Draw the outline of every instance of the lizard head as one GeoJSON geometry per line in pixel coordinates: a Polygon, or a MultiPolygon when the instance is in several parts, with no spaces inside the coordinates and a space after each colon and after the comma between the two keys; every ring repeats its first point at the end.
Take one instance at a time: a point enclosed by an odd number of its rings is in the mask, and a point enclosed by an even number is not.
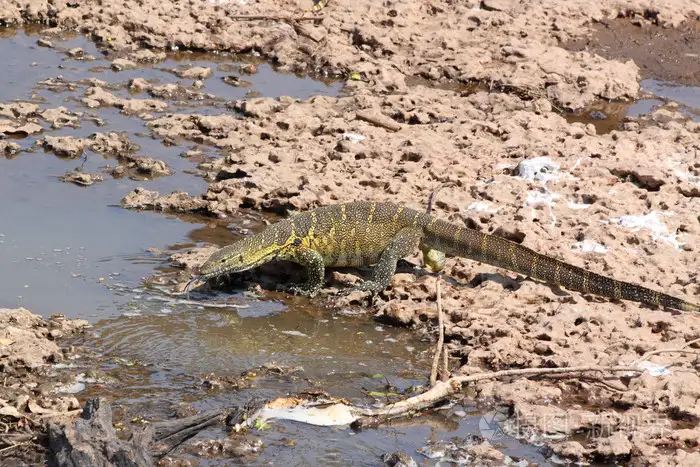
{"type": "Polygon", "coordinates": [[[245,271],[251,269],[275,259],[281,250],[274,245],[267,245],[262,244],[260,236],[254,236],[242,239],[231,245],[222,248],[214,252],[200,268],[199,273],[202,279],[208,279],[225,274],[245,271]]]}

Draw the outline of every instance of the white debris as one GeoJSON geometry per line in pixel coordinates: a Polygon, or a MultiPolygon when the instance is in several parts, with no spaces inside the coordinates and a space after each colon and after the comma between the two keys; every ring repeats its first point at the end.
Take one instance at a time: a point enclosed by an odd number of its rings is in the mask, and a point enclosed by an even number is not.
{"type": "MultiPolygon", "coordinates": [[[[652,211],[646,215],[636,215],[624,216],[617,218],[613,218],[608,221],[600,221],[603,223],[610,223],[620,225],[628,228],[635,232],[639,231],[643,229],[650,231],[653,241],[662,240],[673,245],[676,250],[685,244],[677,240],[678,235],[670,233],[667,226],[661,220],[656,211],[652,211]]],[[[670,213],[666,215],[672,215],[670,213]]]]}
{"type": "Polygon", "coordinates": [[[693,174],[689,172],[680,170],[676,170],[675,173],[677,177],[683,181],[698,185],[700,185],[700,177],[693,174]]]}
{"type": "Polygon", "coordinates": [[[60,386],[55,389],[55,392],[60,393],[76,394],[83,391],[86,387],[85,383],[81,382],[76,382],[60,386]]]}
{"type": "Polygon", "coordinates": [[[518,173],[521,178],[523,178],[545,182],[552,180],[558,180],[561,176],[560,172],[559,174],[560,165],[551,160],[551,157],[546,156],[523,160],[518,165],[518,173]]]}
{"type": "Polygon", "coordinates": [[[283,330],[285,331],[280,331],[281,334],[284,334],[292,336],[302,337],[306,337],[308,338],[309,336],[299,331],[293,330],[283,330]]]}
{"type": "Polygon", "coordinates": [[[591,204],[581,203],[577,203],[572,201],[568,201],[567,203],[569,208],[577,210],[585,209],[590,208],[591,204]]]}
{"type": "Polygon", "coordinates": [[[640,370],[644,370],[648,372],[652,376],[665,376],[673,374],[669,369],[665,367],[645,360],[638,363],[637,366],[640,370]]]}
{"type": "Polygon", "coordinates": [[[502,207],[492,207],[492,204],[488,202],[475,201],[470,204],[467,208],[469,210],[491,213],[497,213],[502,207]]]}
{"type": "Polygon", "coordinates": [[[543,204],[551,207],[554,203],[554,201],[561,198],[561,195],[555,193],[535,191],[528,191],[525,203],[528,205],[536,205],[543,204]]]}
{"type": "MultiPolygon", "coordinates": [[[[552,209],[555,201],[561,198],[561,195],[555,193],[535,191],[528,191],[526,196],[525,205],[533,206],[538,205],[545,205],[549,208],[549,212],[552,218],[552,226],[556,226],[556,217],[552,209]]],[[[536,218],[536,213],[534,207],[531,210],[531,218],[536,218]]]]}
{"type": "Polygon", "coordinates": [[[357,418],[352,412],[351,407],[339,403],[321,407],[306,407],[299,405],[292,407],[271,408],[267,407],[263,408],[257,415],[264,420],[272,419],[285,420],[290,420],[318,426],[337,426],[348,425],[354,422],[357,418]]]}
{"type": "Polygon", "coordinates": [[[353,133],[346,132],[342,134],[342,138],[349,141],[353,144],[356,144],[364,140],[366,137],[362,135],[353,133]]]}
{"type": "Polygon", "coordinates": [[[602,254],[607,252],[608,250],[605,246],[593,241],[585,239],[585,240],[577,242],[572,246],[572,250],[584,253],[590,253],[590,252],[602,254]]]}

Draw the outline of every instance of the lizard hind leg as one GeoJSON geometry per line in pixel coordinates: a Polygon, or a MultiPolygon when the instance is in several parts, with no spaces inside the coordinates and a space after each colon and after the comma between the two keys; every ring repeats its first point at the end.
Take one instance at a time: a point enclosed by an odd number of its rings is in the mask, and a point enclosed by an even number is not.
{"type": "Polygon", "coordinates": [[[445,261],[446,256],[444,252],[437,250],[428,248],[428,247],[421,245],[421,249],[423,254],[423,261],[426,268],[432,272],[439,272],[443,269],[445,261]]]}
{"type": "Polygon", "coordinates": [[[419,229],[407,227],[399,231],[383,251],[380,256],[379,260],[372,273],[372,278],[361,282],[358,286],[349,288],[341,293],[346,295],[354,291],[369,291],[374,295],[382,291],[388,287],[395,272],[398,260],[411,254],[418,246],[422,233],[419,229]]]}

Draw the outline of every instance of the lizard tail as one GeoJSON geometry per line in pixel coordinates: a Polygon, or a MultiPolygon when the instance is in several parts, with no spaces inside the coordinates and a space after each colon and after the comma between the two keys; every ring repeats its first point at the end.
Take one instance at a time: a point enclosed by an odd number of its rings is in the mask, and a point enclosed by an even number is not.
{"type": "Polygon", "coordinates": [[[638,285],[613,279],[538,253],[533,250],[504,238],[487,234],[477,230],[458,226],[439,220],[433,220],[426,227],[425,244],[430,248],[454,255],[468,258],[520,273],[553,284],[562,286],[569,290],[617,299],[622,299],[675,309],[683,311],[700,312],[700,306],[670,295],[638,285]]]}

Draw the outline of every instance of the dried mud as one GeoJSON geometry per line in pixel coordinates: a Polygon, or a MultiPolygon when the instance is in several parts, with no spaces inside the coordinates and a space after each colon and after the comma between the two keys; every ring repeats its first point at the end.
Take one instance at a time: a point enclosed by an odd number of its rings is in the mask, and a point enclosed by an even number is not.
{"type": "MultiPolygon", "coordinates": [[[[194,1],[186,2],[128,2],[106,5],[0,1],[0,21],[14,24],[37,22],[87,33],[107,51],[114,69],[127,69],[162,60],[161,51],[174,48],[259,54],[283,70],[348,78],[343,97],[249,98],[226,103],[219,115],[170,112],[169,101],[215,99],[195,89],[132,81],[128,87],[151,98],[120,97],[105,83],[89,82],[81,102],[88,108],[107,106],[144,119],[154,137],[173,145],[185,141],[216,148],[222,156],[202,159],[198,171],[210,183],[206,193],[158,193],[142,187],[124,196],[124,208],[197,213],[233,220],[246,208],[284,214],[331,203],[358,200],[394,201],[422,210],[432,189],[444,183],[434,208],[437,217],[505,236],[536,250],[605,275],[655,288],[696,302],[700,301],[700,124],[687,119],[672,102],[641,117],[623,117],[621,125],[601,131],[594,124],[568,121],[561,110],[583,110],[599,100],[629,101],[638,96],[640,76],[656,76],[656,69],[620,43],[601,46],[586,39],[602,21],[617,27],[666,28],[672,50],[687,38],[697,43],[697,3],[679,0],[658,5],[645,2],[472,1],[456,4],[349,2],[331,1],[314,20],[251,20],[240,15],[302,15],[309,4],[263,0],[254,4],[194,1]],[[638,20],[643,26],[624,26],[638,20]]],[[[591,365],[630,365],[651,352],[647,374],[603,380],[572,378],[478,383],[473,390],[478,404],[508,405],[508,433],[547,446],[556,457],[587,461],[630,461],[639,465],[699,465],[700,378],[697,372],[697,344],[672,353],[700,336],[700,316],[678,315],[628,302],[613,302],[564,291],[459,257],[446,263],[442,302],[447,315],[446,337],[453,363],[462,374],[510,368],[591,365]]],[[[434,330],[436,276],[403,270],[370,308],[378,318],[417,328],[434,330]]],[[[42,112],[23,104],[0,108],[0,132],[14,138],[43,132],[36,119],[67,126],[81,116],[59,109],[42,112]]],[[[78,157],[86,147],[99,152],[98,140],[121,153],[134,151],[112,132],[83,139],[44,136],[43,147],[65,157],[78,157]]],[[[120,175],[138,173],[146,163],[152,177],[169,171],[155,161],[125,157],[120,175]]],[[[207,257],[208,250],[179,255],[173,260],[188,267],[179,283],[207,257]]],[[[182,68],[172,72],[205,88],[210,71],[182,68]]],[[[358,295],[343,299],[317,299],[337,307],[368,306],[358,295]]],[[[680,59],[668,76],[679,80],[695,69],[680,59]]],[[[358,271],[328,273],[329,282],[353,282],[358,271]]],[[[18,148],[3,139],[0,149],[9,155],[18,148]]],[[[71,87],[57,79],[46,86],[71,87]]]]}
{"type": "Polygon", "coordinates": [[[85,320],[70,320],[58,315],[47,320],[24,309],[0,309],[0,374],[4,380],[0,390],[0,421],[5,429],[0,434],[0,464],[9,465],[44,464],[46,444],[44,438],[48,424],[52,421],[67,419],[75,414],[81,406],[78,399],[65,391],[64,386],[71,383],[72,378],[67,371],[61,370],[77,353],[75,349],[65,344],[66,340],[82,333],[87,324],[85,320]]]}
{"type": "Polygon", "coordinates": [[[640,16],[629,20],[605,21],[592,25],[590,34],[572,39],[565,47],[572,51],[585,51],[599,55],[609,59],[622,60],[632,59],[639,68],[642,79],[650,78],[682,84],[697,86],[700,82],[700,53],[700,21],[685,23],[676,28],[660,27],[654,19],[640,16]]]}

